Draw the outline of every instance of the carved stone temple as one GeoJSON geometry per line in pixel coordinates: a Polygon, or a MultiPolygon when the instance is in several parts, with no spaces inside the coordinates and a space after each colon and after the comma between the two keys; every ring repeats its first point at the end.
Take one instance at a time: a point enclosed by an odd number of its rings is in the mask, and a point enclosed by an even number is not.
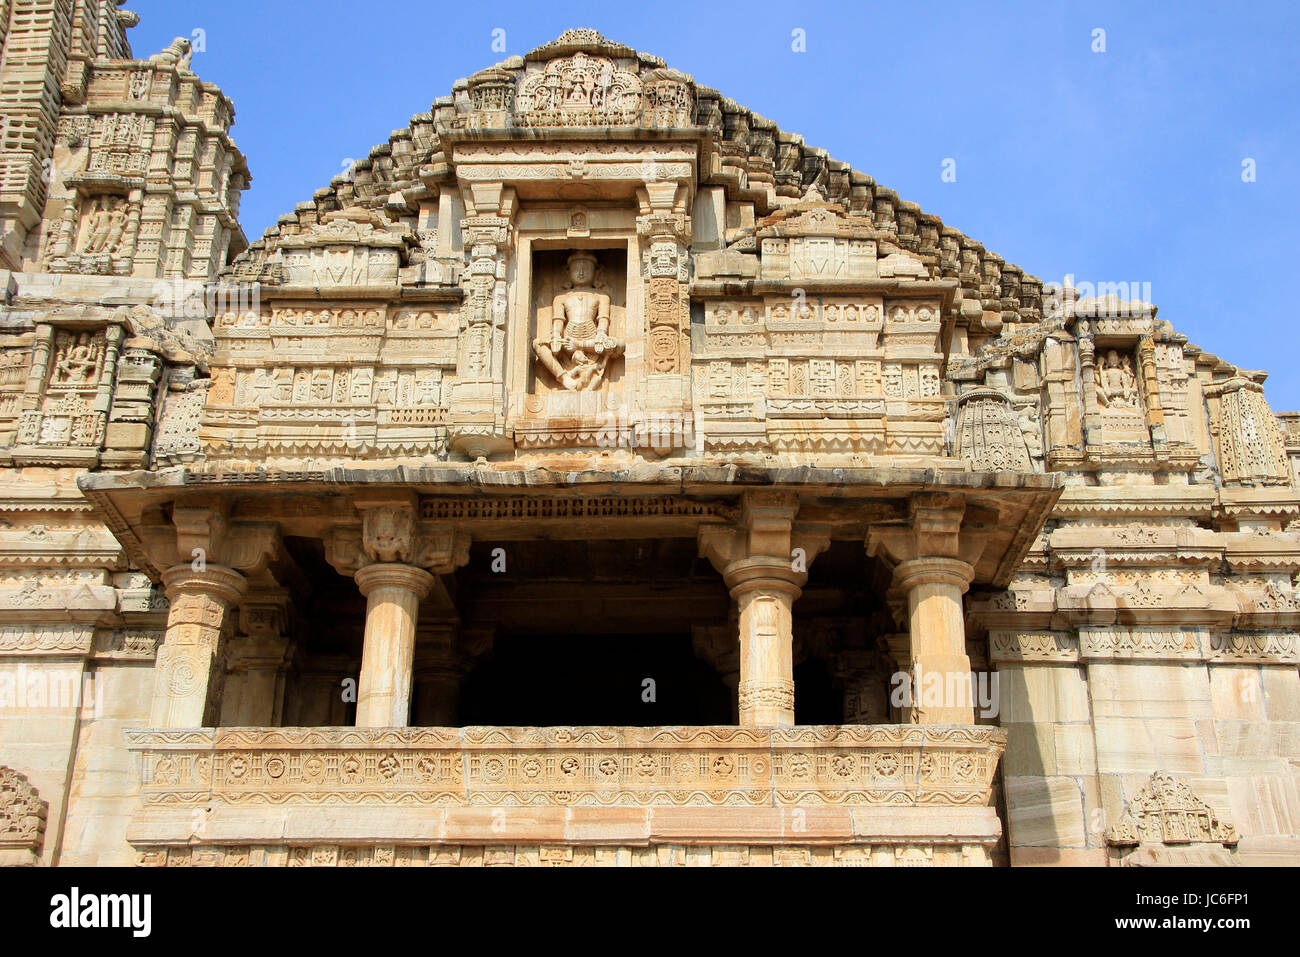
{"type": "Polygon", "coordinates": [[[580,29],[470,76],[250,244],[236,220],[250,170],[230,136],[232,103],[193,72],[187,41],[135,60],[124,33],[138,18],[111,0],[0,0],[0,804],[0,863],[194,865],[885,865],[1300,863],[1300,415],[1270,409],[1260,373],[1193,346],[1148,304],[1050,287],[856,170],[648,54],[580,29]]]}

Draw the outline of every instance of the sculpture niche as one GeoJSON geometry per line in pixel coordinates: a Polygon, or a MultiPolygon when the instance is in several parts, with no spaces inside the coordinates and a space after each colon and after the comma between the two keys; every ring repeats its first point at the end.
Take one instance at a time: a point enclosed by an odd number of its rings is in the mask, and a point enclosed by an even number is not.
{"type": "Polygon", "coordinates": [[[1132,360],[1126,356],[1121,357],[1117,350],[1112,349],[1107,354],[1102,364],[1096,368],[1097,401],[1100,406],[1111,409],[1136,409],[1138,405],[1138,392],[1135,374],[1132,369],[1132,360]]]}
{"type": "Polygon", "coordinates": [[[579,249],[569,256],[567,262],[569,280],[564,290],[554,297],[548,336],[539,321],[538,336],[532,343],[535,357],[562,388],[569,391],[593,391],[604,381],[609,362],[624,351],[625,343],[610,337],[611,297],[596,286],[597,260],[593,253],[579,249]]]}

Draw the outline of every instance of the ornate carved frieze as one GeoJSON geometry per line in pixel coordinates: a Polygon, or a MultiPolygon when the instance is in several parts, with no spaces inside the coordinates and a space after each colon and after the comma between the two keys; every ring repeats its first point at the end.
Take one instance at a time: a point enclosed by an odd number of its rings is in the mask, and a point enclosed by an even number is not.
{"type": "MultiPolygon", "coordinates": [[[[0,655],[70,655],[83,656],[90,653],[94,628],[88,625],[47,623],[43,624],[6,624],[0,627],[0,655]]],[[[38,607],[40,600],[34,587],[31,591],[32,601],[30,607],[38,607]]]]}
{"type": "Polygon", "coordinates": [[[1068,632],[1052,631],[1026,631],[990,630],[989,635],[989,654],[992,661],[999,662],[1053,662],[1072,663],[1079,661],[1080,651],[1079,637],[1068,632]]]}
{"type": "Polygon", "coordinates": [[[1081,626],[1079,632],[1079,654],[1082,659],[1126,660],[1131,659],[1196,661],[1205,658],[1209,640],[1209,629],[1196,627],[1123,626],[1081,626]]]}
{"type": "Polygon", "coordinates": [[[699,803],[762,807],[808,804],[844,806],[985,806],[1006,733],[990,727],[857,726],[833,730],[718,727],[657,729],[620,728],[306,729],[127,731],[130,746],[143,756],[142,796],[146,807],[177,807],[213,800],[228,806],[263,805],[502,806],[685,806],[699,803]]]}
{"type": "Polygon", "coordinates": [[[142,846],[137,854],[140,866],[161,867],[223,866],[356,867],[498,867],[683,866],[872,867],[989,866],[989,850],[981,843],[936,842],[928,845],[913,842],[861,841],[851,843],[697,844],[687,842],[619,844],[565,843],[559,840],[547,843],[515,844],[372,844],[246,845],[142,846]]]}
{"type": "Polygon", "coordinates": [[[717,503],[687,500],[672,496],[610,496],[453,498],[430,496],[420,499],[419,515],[421,519],[440,521],[486,520],[501,521],[573,521],[606,517],[631,518],[690,517],[712,518],[727,512],[729,507],[717,503]]]}
{"type": "Polygon", "coordinates": [[[1300,635],[1295,632],[1253,632],[1234,631],[1230,632],[1216,632],[1210,635],[1209,657],[1211,661],[1293,664],[1300,663],[1300,635]]]}

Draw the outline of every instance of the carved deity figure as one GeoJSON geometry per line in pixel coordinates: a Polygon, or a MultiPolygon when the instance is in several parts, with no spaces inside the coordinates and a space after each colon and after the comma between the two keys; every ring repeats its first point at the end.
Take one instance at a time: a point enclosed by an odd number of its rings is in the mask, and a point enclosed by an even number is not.
{"type": "Polygon", "coordinates": [[[550,336],[540,335],[533,342],[533,350],[542,366],[550,372],[564,389],[571,391],[595,390],[603,381],[609,360],[623,352],[624,343],[609,336],[611,301],[609,296],[594,286],[597,264],[596,256],[580,249],[568,257],[570,286],[554,298],[550,336]]]}
{"type": "Polygon", "coordinates": [[[55,381],[61,383],[82,383],[91,380],[97,365],[97,359],[91,337],[89,333],[83,333],[80,338],[72,342],[59,352],[56,358],[55,381]]]}
{"type": "Polygon", "coordinates": [[[90,254],[112,253],[120,241],[125,230],[126,222],[126,211],[121,205],[114,205],[110,199],[100,199],[96,204],[89,218],[86,238],[81,247],[80,252],[90,254]]]}
{"type": "Polygon", "coordinates": [[[1098,404],[1105,408],[1127,409],[1137,407],[1138,399],[1136,380],[1129,357],[1121,357],[1117,351],[1113,349],[1107,353],[1104,362],[1097,367],[1096,372],[1098,404]]]}
{"type": "Polygon", "coordinates": [[[1033,404],[1023,406],[1018,417],[1018,425],[1025,439],[1028,451],[1031,457],[1040,457],[1043,452],[1039,411],[1037,406],[1033,404]]]}

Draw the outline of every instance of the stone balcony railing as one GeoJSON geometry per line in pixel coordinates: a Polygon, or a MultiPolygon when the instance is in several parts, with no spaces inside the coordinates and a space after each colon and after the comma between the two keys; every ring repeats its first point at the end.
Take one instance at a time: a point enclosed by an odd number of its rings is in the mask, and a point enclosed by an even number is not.
{"type": "Polygon", "coordinates": [[[991,805],[991,782],[1007,736],[994,727],[905,725],[768,728],[714,727],[618,728],[259,728],[127,731],[129,745],[141,758],[141,805],[126,835],[146,863],[332,863],[360,858],[436,861],[510,849],[510,857],[592,853],[652,855],[720,846],[773,856],[773,848],[813,850],[836,858],[910,852],[919,858],[953,853],[959,863],[984,863],[1000,829],[991,805]]]}

